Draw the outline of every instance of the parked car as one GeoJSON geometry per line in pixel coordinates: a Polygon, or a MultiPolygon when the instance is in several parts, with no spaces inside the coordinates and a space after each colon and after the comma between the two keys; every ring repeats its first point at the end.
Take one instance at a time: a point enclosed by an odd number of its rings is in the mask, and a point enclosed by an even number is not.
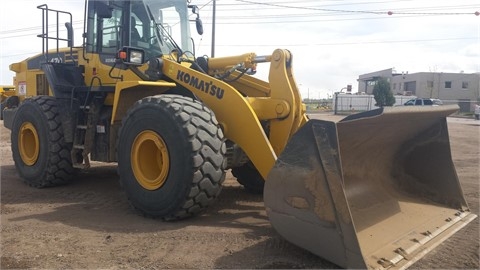
{"type": "Polygon", "coordinates": [[[475,107],[474,112],[475,118],[476,120],[480,120],[480,106],[479,104],[475,104],[475,107]]]}
{"type": "Polygon", "coordinates": [[[435,106],[442,105],[443,103],[440,99],[422,98],[417,98],[409,100],[403,104],[406,106],[435,106]]]}

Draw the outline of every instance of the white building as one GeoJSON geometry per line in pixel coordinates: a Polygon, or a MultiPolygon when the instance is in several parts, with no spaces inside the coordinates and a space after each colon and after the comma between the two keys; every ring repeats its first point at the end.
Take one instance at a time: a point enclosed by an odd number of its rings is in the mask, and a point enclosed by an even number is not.
{"type": "Polygon", "coordinates": [[[394,73],[392,69],[387,69],[366,74],[360,75],[358,79],[358,91],[371,94],[376,81],[382,77],[387,78],[390,83],[391,89],[394,95],[411,95],[423,98],[434,98],[442,100],[446,104],[459,104],[461,112],[472,112],[476,103],[480,101],[480,73],[446,73],[438,72],[400,73],[394,73]]]}

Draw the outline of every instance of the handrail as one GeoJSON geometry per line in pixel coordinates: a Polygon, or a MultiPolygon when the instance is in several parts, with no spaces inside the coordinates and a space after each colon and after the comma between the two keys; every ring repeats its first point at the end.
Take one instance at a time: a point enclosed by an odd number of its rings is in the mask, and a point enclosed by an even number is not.
{"type": "Polygon", "coordinates": [[[59,10],[49,9],[47,4],[43,4],[36,7],[42,10],[42,33],[36,36],[42,38],[42,54],[44,57],[46,62],[52,61],[54,59],[49,57],[49,40],[56,40],[56,50],[57,58],[61,59],[59,50],[61,41],[67,42],[67,43],[70,48],[70,58],[75,64],[75,60],[73,56],[73,35],[71,25],[72,27],[72,14],[69,12],[61,11],[59,10]],[[60,33],[59,22],[61,14],[68,15],[69,20],[66,24],[68,34],[66,38],[60,37],[60,33]],[[50,11],[54,13],[56,20],[55,34],[52,36],[49,32],[49,15],[50,11]],[[67,26],[70,25],[70,28],[67,26]]]}

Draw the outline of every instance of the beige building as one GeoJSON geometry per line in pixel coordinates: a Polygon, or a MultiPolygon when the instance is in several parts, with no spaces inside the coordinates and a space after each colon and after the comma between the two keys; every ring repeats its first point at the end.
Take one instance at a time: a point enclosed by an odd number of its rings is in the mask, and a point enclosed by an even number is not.
{"type": "Polygon", "coordinates": [[[450,73],[434,72],[404,73],[396,73],[391,69],[387,69],[366,74],[360,75],[358,79],[358,91],[372,94],[375,81],[382,77],[387,78],[390,83],[391,89],[394,95],[410,95],[422,98],[436,98],[441,100],[446,104],[459,104],[461,112],[472,112],[476,103],[480,101],[480,73],[450,73]]]}

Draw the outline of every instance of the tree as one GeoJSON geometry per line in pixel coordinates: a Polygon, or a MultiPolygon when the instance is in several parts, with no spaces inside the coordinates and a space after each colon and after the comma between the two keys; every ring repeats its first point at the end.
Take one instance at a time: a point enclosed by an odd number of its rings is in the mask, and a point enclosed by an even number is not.
{"type": "Polygon", "coordinates": [[[388,106],[393,106],[395,103],[395,98],[390,88],[390,84],[388,80],[387,79],[382,77],[377,80],[375,85],[373,89],[373,92],[374,98],[376,102],[375,106],[381,107],[388,106]]]}

